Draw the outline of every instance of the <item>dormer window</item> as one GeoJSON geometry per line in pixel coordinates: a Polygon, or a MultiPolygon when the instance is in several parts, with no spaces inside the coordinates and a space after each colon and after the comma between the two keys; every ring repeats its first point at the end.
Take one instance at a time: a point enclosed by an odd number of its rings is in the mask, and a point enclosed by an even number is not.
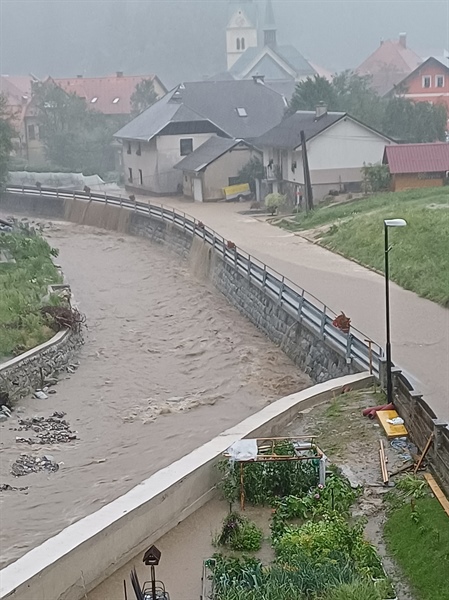
{"type": "Polygon", "coordinates": [[[236,109],[239,117],[248,117],[246,109],[241,107],[239,107],[236,109]]]}
{"type": "Polygon", "coordinates": [[[91,99],[91,103],[93,104],[97,102],[98,98],[99,97],[94,97],[91,99]]]}
{"type": "Polygon", "coordinates": [[[121,98],[117,97],[113,99],[112,102],[113,104],[117,104],[119,101],[120,99],[121,98]]]}

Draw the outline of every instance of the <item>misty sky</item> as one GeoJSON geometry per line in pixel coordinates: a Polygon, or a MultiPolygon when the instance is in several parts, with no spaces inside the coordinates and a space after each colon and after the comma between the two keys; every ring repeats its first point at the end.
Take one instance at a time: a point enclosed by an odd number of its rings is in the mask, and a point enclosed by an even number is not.
{"type": "MultiPolygon", "coordinates": [[[[182,80],[196,80],[225,70],[225,31],[230,3],[222,0],[0,0],[0,71],[4,74],[34,74],[39,77],[50,74],[56,77],[82,75],[106,75],[122,70],[129,74],[157,73],[168,87],[182,80]]],[[[449,49],[449,0],[426,1],[390,0],[368,1],[272,0],[278,27],[278,42],[294,44],[307,59],[332,71],[355,67],[378,46],[380,39],[397,38],[400,32],[407,32],[407,44],[421,55],[442,54],[443,48],[449,49]]]]}

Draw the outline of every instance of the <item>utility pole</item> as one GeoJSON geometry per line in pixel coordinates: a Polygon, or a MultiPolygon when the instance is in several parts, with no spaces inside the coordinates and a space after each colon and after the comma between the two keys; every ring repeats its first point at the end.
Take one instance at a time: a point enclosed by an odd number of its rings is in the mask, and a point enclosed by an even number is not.
{"type": "Polygon", "coordinates": [[[305,189],[305,207],[307,212],[313,209],[313,192],[311,182],[307,151],[306,145],[305,134],[303,130],[300,130],[300,136],[302,149],[303,159],[304,185],[305,189]]]}

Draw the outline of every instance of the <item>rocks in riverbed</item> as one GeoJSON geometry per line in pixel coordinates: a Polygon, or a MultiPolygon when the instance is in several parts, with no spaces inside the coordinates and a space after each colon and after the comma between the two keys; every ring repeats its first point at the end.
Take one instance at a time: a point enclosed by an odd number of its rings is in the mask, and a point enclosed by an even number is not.
{"type": "Polygon", "coordinates": [[[11,465],[11,474],[17,477],[24,476],[32,473],[36,473],[41,471],[54,472],[59,471],[59,465],[53,460],[48,460],[54,457],[46,456],[42,456],[42,457],[23,454],[11,465]]]}
{"type": "Polygon", "coordinates": [[[19,427],[12,429],[15,431],[33,431],[36,435],[30,438],[20,437],[16,437],[16,442],[20,443],[37,444],[48,444],[67,443],[78,439],[76,431],[72,431],[68,422],[64,419],[65,413],[63,412],[55,411],[50,417],[46,418],[42,416],[36,416],[28,419],[24,418],[18,419],[19,427]]]}
{"type": "Polygon", "coordinates": [[[7,491],[26,491],[28,490],[28,486],[22,487],[15,487],[8,484],[0,484],[0,492],[7,491]]]}

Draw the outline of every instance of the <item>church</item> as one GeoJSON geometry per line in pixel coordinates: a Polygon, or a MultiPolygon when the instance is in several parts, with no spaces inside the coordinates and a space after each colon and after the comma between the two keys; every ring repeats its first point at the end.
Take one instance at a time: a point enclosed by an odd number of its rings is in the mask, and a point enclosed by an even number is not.
{"type": "Polygon", "coordinates": [[[314,68],[293,45],[279,45],[277,41],[277,29],[271,0],[266,0],[263,18],[259,19],[257,4],[252,0],[242,0],[238,3],[230,2],[230,17],[226,31],[227,77],[235,79],[250,79],[254,77],[260,77],[270,82],[275,82],[293,85],[298,82],[318,74],[314,68]]]}

